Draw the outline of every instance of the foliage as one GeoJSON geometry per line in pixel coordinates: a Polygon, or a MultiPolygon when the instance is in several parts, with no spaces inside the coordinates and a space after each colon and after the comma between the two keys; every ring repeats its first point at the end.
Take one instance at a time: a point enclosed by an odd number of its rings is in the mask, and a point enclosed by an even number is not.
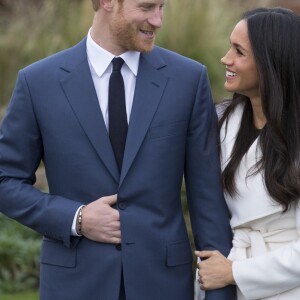
{"type": "MultiPolygon", "coordinates": [[[[220,65],[220,60],[225,54],[229,47],[229,37],[234,25],[240,18],[243,11],[258,4],[261,1],[223,0],[214,1],[208,0],[170,0],[167,4],[165,11],[165,17],[164,24],[158,36],[158,44],[196,60],[207,66],[211,82],[214,99],[218,101],[228,94],[224,93],[223,85],[225,78],[225,73],[224,66],[220,65]]],[[[268,2],[264,0],[264,6],[268,2]]]]}
{"type": "Polygon", "coordinates": [[[92,18],[92,11],[90,1],[84,1],[74,0],[70,1],[53,0],[49,1],[39,1],[39,5],[31,5],[28,9],[27,1],[14,1],[16,3],[10,16],[10,22],[6,23],[0,31],[0,47],[1,51],[0,60],[0,94],[1,104],[7,104],[11,95],[18,70],[23,67],[37,60],[77,43],[86,34],[92,18]]]}
{"type": "Polygon", "coordinates": [[[31,230],[17,223],[0,214],[0,296],[4,291],[5,293],[35,289],[38,287],[39,279],[39,265],[40,243],[40,236],[31,230]]]}
{"type": "Polygon", "coordinates": [[[38,300],[39,298],[38,293],[36,292],[22,292],[24,293],[19,293],[7,294],[1,295],[1,300],[38,300]]]}

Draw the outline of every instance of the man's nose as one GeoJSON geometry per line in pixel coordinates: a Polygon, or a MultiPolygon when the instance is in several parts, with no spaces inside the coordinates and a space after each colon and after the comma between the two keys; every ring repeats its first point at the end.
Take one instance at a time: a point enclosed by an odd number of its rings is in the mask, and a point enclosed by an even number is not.
{"type": "Polygon", "coordinates": [[[160,10],[155,11],[152,16],[148,19],[149,24],[150,24],[155,27],[158,28],[160,28],[162,25],[163,14],[162,10],[158,9],[160,10]]]}

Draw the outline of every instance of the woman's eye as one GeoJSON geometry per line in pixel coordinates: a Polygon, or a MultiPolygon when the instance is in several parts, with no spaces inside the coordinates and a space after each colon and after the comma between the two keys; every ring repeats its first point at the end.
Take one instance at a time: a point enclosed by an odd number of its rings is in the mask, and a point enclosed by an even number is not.
{"type": "Polygon", "coordinates": [[[236,51],[238,55],[243,55],[243,54],[241,50],[237,48],[236,51]]]}

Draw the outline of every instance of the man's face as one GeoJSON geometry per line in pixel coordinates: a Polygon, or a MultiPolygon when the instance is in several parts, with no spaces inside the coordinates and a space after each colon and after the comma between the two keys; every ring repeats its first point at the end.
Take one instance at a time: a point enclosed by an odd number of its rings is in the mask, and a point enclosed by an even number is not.
{"type": "Polygon", "coordinates": [[[156,31],[162,26],[163,10],[166,0],[124,0],[122,3],[116,2],[112,14],[111,21],[109,25],[113,43],[116,48],[117,52],[122,53],[126,51],[131,50],[142,52],[147,52],[151,51],[154,45],[156,31]]]}

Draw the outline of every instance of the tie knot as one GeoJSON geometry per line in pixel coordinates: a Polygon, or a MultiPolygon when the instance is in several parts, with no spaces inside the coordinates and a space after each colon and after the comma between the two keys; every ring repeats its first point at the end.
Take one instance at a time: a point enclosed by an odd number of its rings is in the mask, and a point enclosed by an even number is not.
{"type": "Polygon", "coordinates": [[[124,62],[124,60],[120,57],[115,57],[115,59],[114,57],[112,61],[113,67],[113,71],[120,71],[122,66],[124,62]]]}

